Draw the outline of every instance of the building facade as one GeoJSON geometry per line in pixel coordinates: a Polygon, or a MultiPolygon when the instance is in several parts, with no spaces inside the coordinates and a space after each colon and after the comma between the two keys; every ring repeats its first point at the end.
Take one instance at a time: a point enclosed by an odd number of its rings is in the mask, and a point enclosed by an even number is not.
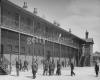
{"type": "MultiPolygon", "coordinates": [[[[54,58],[56,62],[59,58],[62,62],[63,60],[66,64],[73,61],[76,66],[81,66],[83,65],[82,61],[86,61],[82,58],[83,54],[87,54],[85,49],[87,49],[88,42],[84,39],[82,39],[67,31],[54,24],[49,22],[34,14],[22,8],[7,0],[0,0],[0,46],[0,56],[1,60],[4,60],[4,58],[13,64],[15,64],[15,62],[17,58],[23,60],[21,61],[27,60],[29,63],[30,64],[32,63],[32,59],[33,55],[38,61],[40,65],[41,63],[41,61],[49,56],[50,58],[54,58]]],[[[89,52],[92,50],[88,50],[88,53],[90,54],[93,52],[89,52]]],[[[89,49],[91,45],[89,43],[89,49]]],[[[93,44],[92,42],[91,44],[93,44]]]]}
{"type": "Polygon", "coordinates": [[[91,65],[92,67],[93,60],[92,62],[93,58],[92,60],[93,49],[93,45],[94,43],[93,38],[89,38],[89,32],[86,31],[85,35],[85,39],[83,39],[87,42],[84,44],[83,45],[83,50],[82,48],[83,52],[83,56],[82,54],[81,59],[80,61],[82,62],[80,62],[81,66],[87,66],[91,65]]]}
{"type": "Polygon", "coordinates": [[[100,65],[100,52],[95,52],[95,53],[91,55],[92,58],[91,63],[92,61],[92,66],[94,66],[96,62],[100,65]]]}

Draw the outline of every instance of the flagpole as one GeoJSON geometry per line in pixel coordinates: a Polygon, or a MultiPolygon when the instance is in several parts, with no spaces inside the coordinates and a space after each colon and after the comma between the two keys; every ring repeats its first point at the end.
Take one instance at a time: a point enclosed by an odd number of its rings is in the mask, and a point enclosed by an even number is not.
{"type": "Polygon", "coordinates": [[[43,47],[44,45],[43,49],[44,51],[43,54],[44,52],[43,59],[44,61],[45,59],[45,46],[46,34],[45,35],[46,31],[46,27],[43,32],[44,37],[43,40],[43,47]]]}
{"type": "Polygon", "coordinates": [[[32,60],[33,62],[35,50],[34,46],[35,48],[35,37],[33,35],[33,49],[32,60]]]}
{"type": "Polygon", "coordinates": [[[12,48],[11,46],[10,57],[10,75],[11,73],[11,58],[12,48]]]}
{"type": "MultiPolygon", "coordinates": [[[[19,40],[18,38],[19,42],[18,45],[19,43],[19,48],[18,59],[18,64],[20,60],[19,61],[20,53],[20,14],[19,16],[19,35],[18,33],[19,37],[19,40]]],[[[18,70],[18,74],[19,74],[19,68],[18,70]]],[[[18,75],[18,76],[19,76],[20,75],[18,75]]]]}
{"type": "Polygon", "coordinates": [[[1,55],[1,25],[0,27],[0,63],[2,58],[1,55]]]}
{"type": "Polygon", "coordinates": [[[44,49],[44,55],[43,56],[45,61],[45,39],[43,39],[44,49]]]}
{"type": "Polygon", "coordinates": [[[59,35],[59,38],[58,39],[60,48],[59,59],[60,61],[61,55],[61,44],[60,40],[61,36],[61,32],[59,35]]]}
{"type": "MultiPolygon", "coordinates": [[[[33,45],[33,49],[32,60],[33,63],[34,55],[35,47],[34,49],[35,45],[34,47],[35,43],[34,45],[35,42],[35,38],[34,36],[35,32],[34,31],[35,27],[35,23],[33,18],[33,37],[32,41],[33,45]]],[[[36,18],[35,21],[37,20],[36,18]]]]}
{"type": "MultiPolygon", "coordinates": [[[[0,62],[2,62],[1,59],[2,59],[1,54],[1,25],[0,28],[0,62]]],[[[0,7],[0,26],[1,24],[1,6],[0,7]]],[[[1,5],[1,2],[0,4],[1,5]]]]}
{"type": "MultiPolygon", "coordinates": [[[[54,59],[54,42],[52,42],[53,44],[53,55],[52,55],[54,59]]],[[[54,32],[53,35],[54,37],[54,32]]]]}
{"type": "MultiPolygon", "coordinates": [[[[10,67],[10,75],[11,73],[11,54],[12,50],[12,46],[10,46],[11,49],[9,50],[10,60],[10,65],[9,63],[10,67]]],[[[8,34],[8,30],[7,33],[8,34]]],[[[9,35],[7,35],[7,36],[8,36],[9,35]]]]}
{"type": "Polygon", "coordinates": [[[61,59],[61,42],[60,45],[60,56],[59,54],[60,57],[59,58],[61,59]]]}

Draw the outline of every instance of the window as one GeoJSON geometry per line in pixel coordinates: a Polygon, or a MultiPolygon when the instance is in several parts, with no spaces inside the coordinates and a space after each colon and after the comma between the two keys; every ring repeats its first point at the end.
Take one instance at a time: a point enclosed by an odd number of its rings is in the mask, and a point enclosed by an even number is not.
{"type": "Polygon", "coordinates": [[[31,22],[32,22],[30,18],[27,18],[27,25],[31,26],[31,22]]]}
{"type": "Polygon", "coordinates": [[[38,51],[38,56],[41,56],[41,53],[39,48],[38,51]]]}
{"type": "Polygon", "coordinates": [[[22,47],[21,50],[22,50],[21,53],[24,54],[25,52],[25,47],[22,47]]]}
{"type": "Polygon", "coordinates": [[[12,51],[12,45],[10,44],[8,44],[7,50],[10,51],[12,51]]]}
{"type": "Polygon", "coordinates": [[[17,44],[15,47],[15,52],[19,52],[19,46],[17,44]]]}
{"type": "Polygon", "coordinates": [[[19,14],[17,13],[15,13],[15,26],[19,26],[19,14]]]}
{"type": "Polygon", "coordinates": [[[28,54],[31,54],[31,48],[29,46],[28,50],[28,54]]]}

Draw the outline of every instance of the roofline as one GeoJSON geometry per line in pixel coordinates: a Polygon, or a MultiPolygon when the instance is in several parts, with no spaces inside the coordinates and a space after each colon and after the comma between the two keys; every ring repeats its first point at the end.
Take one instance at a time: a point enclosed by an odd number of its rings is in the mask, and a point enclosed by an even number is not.
{"type": "Polygon", "coordinates": [[[85,43],[90,43],[94,44],[94,42],[93,38],[87,38],[90,39],[92,39],[92,42],[90,42],[86,41],[88,39],[85,39],[84,40],[87,42],[85,43]]]}

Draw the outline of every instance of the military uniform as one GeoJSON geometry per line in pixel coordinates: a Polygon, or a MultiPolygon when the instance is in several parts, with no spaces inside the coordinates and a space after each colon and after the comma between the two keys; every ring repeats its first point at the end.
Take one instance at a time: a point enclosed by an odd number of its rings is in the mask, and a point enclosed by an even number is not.
{"type": "Polygon", "coordinates": [[[19,75],[19,63],[20,62],[16,61],[16,71],[18,77],[19,75]]]}
{"type": "Polygon", "coordinates": [[[96,78],[98,76],[99,68],[99,66],[96,62],[95,67],[96,78]]]}
{"type": "Polygon", "coordinates": [[[56,63],[52,62],[51,67],[51,75],[53,75],[54,74],[55,64],[56,63]]]}
{"type": "Polygon", "coordinates": [[[47,75],[49,67],[49,65],[48,61],[45,61],[43,65],[43,74],[44,76],[46,72],[46,76],[47,75]]]}
{"type": "Polygon", "coordinates": [[[33,79],[37,78],[36,77],[36,75],[38,68],[38,64],[35,62],[33,62],[32,65],[32,69],[33,79]]]}
{"type": "Polygon", "coordinates": [[[20,65],[19,63],[20,68],[19,68],[21,72],[22,68],[22,63],[20,59],[20,65]]]}
{"type": "Polygon", "coordinates": [[[61,66],[60,62],[58,63],[57,64],[57,69],[56,73],[57,75],[61,75],[61,66]]]}
{"type": "Polygon", "coordinates": [[[28,72],[28,63],[25,59],[24,64],[24,71],[27,70],[28,72]]]}
{"type": "Polygon", "coordinates": [[[49,65],[49,75],[51,75],[52,69],[52,64],[50,60],[49,65]]]}
{"type": "Polygon", "coordinates": [[[70,66],[71,68],[71,76],[75,75],[75,74],[73,70],[74,70],[74,66],[72,62],[70,66]]]}

